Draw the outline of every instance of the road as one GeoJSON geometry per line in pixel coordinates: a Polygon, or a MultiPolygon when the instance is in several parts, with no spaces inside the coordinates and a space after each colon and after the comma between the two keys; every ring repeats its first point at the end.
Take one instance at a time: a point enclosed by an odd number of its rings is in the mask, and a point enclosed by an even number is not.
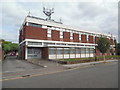
{"type": "Polygon", "coordinates": [[[76,69],[63,72],[55,73],[54,74],[40,75],[32,76],[23,78],[19,79],[21,78],[16,79],[3,81],[3,88],[118,88],[118,64],[117,62],[114,62],[110,63],[104,63],[87,67],[85,68],[78,68],[76,69]]]}

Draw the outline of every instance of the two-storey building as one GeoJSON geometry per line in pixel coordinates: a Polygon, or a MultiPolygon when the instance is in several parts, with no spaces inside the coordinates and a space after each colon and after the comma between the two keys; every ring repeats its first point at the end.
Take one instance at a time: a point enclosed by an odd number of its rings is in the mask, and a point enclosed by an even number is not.
{"type": "MultiPolygon", "coordinates": [[[[59,22],[57,22],[53,20],[48,20],[31,16],[27,16],[24,21],[20,29],[19,40],[19,54],[20,58],[25,59],[37,58],[40,59],[58,59],[77,58],[81,58],[90,57],[94,57],[95,53],[97,55],[101,55],[100,51],[96,49],[96,53],[95,50],[95,46],[97,45],[96,43],[99,38],[101,35],[107,37],[111,42],[111,47],[113,48],[115,44],[115,37],[107,34],[103,34],[89,31],[78,29],[80,28],[77,28],[65,25],[59,22]]],[[[109,52],[108,50],[107,55],[111,55],[110,50],[109,52]]]]}

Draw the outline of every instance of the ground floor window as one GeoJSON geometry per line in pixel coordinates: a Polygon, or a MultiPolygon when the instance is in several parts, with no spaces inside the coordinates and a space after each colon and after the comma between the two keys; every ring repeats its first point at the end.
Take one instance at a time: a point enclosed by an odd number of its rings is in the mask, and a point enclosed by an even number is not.
{"type": "Polygon", "coordinates": [[[41,58],[42,54],[41,56],[42,52],[41,48],[37,48],[29,47],[31,48],[27,48],[27,55],[28,59],[31,58],[41,58]]]}
{"type": "Polygon", "coordinates": [[[56,48],[49,48],[49,59],[57,59],[70,58],[80,58],[89,57],[93,57],[94,53],[94,49],[92,48],[66,48],[68,47],[63,48],[59,48],[55,47],[56,48]]]}

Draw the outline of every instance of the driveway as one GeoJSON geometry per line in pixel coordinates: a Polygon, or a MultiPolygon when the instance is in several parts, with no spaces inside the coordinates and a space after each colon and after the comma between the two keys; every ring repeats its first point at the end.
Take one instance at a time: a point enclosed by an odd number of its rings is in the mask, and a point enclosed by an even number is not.
{"type": "Polygon", "coordinates": [[[13,72],[20,71],[29,70],[43,68],[41,67],[40,66],[29,63],[27,61],[23,60],[16,59],[18,58],[15,56],[9,56],[2,62],[2,66],[3,68],[2,69],[3,73],[13,72]]]}

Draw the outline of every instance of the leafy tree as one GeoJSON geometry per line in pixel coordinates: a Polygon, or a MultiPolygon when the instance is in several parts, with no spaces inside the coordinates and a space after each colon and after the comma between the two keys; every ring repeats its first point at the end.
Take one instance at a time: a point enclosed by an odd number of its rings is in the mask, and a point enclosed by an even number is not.
{"type": "Polygon", "coordinates": [[[102,54],[104,58],[104,62],[105,60],[105,53],[108,52],[106,51],[110,49],[110,42],[107,38],[103,37],[100,37],[98,41],[97,42],[97,47],[98,49],[102,54]]]}
{"type": "Polygon", "coordinates": [[[3,41],[2,46],[2,47],[4,50],[6,54],[12,51],[16,51],[14,52],[18,51],[18,44],[17,43],[13,43],[8,41],[3,41]]]}
{"type": "Polygon", "coordinates": [[[119,55],[120,55],[120,43],[117,43],[116,48],[116,54],[119,55]]]}
{"type": "Polygon", "coordinates": [[[3,40],[2,47],[7,55],[8,52],[10,52],[11,48],[10,44],[11,46],[11,42],[5,41],[4,42],[3,40]]]}
{"type": "Polygon", "coordinates": [[[11,46],[11,50],[16,52],[17,50],[18,52],[18,44],[14,43],[12,43],[11,46]]]}

